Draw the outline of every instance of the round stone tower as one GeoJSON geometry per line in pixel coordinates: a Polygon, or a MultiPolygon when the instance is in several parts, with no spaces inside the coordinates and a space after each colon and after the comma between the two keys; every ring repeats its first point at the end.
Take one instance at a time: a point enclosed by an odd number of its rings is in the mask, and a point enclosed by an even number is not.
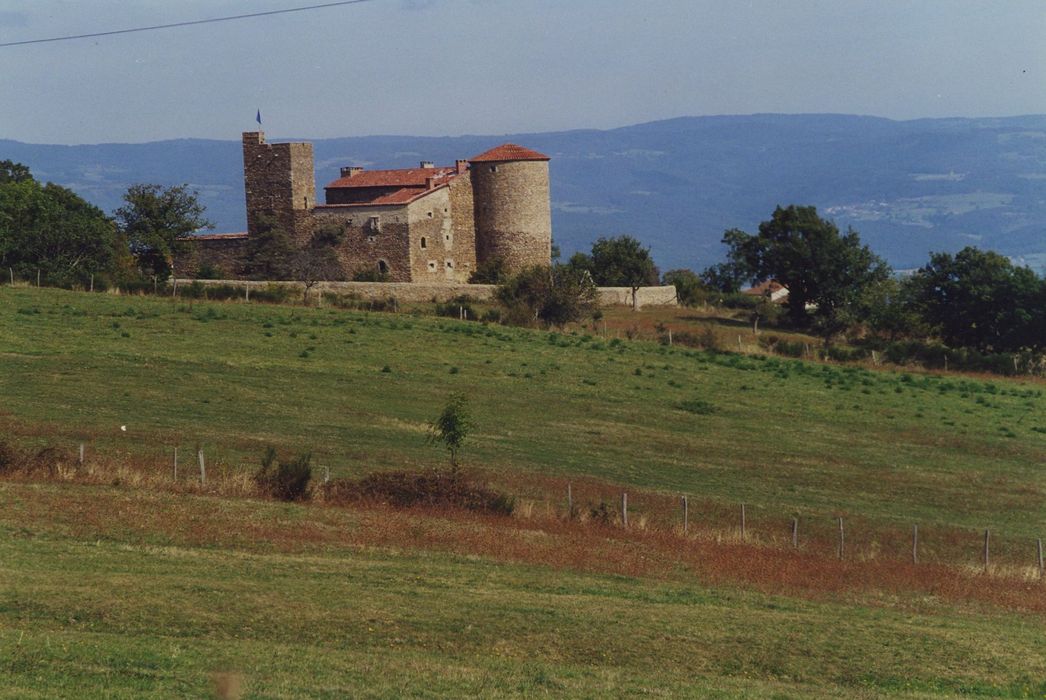
{"type": "Polygon", "coordinates": [[[475,220],[477,265],[501,258],[510,273],[534,265],[549,265],[551,261],[551,219],[548,156],[514,144],[504,144],[470,159],[470,178],[472,182],[475,220]]]}

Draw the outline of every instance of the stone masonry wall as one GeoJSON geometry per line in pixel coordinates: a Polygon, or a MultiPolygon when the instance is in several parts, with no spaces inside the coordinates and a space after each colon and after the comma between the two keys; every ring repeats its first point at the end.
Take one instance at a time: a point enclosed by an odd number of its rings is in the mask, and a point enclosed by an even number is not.
{"type": "Polygon", "coordinates": [[[270,217],[300,245],[307,241],[311,233],[309,212],[316,205],[313,163],[313,147],[311,143],[288,143],[266,144],[263,132],[244,132],[243,138],[244,176],[248,232],[253,236],[259,231],[259,217],[270,217]]]}
{"type": "Polygon", "coordinates": [[[476,235],[477,263],[501,257],[510,273],[532,265],[549,265],[551,256],[551,219],[548,166],[548,161],[510,161],[497,163],[483,162],[473,163],[470,170],[473,189],[476,235]]]}
{"type": "Polygon", "coordinates": [[[451,211],[452,201],[449,187],[441,187],[407,205],[410,230],[411,281],[423,283],[466,283],[474,268],[474,252],[469,246],[458,239],[454,230],[451,211]]]}
{"type": "Polygon", "coordinates": [[[350,278],[358,273],[370,271],[377,272],[382,262],[387,268],[388,279],[393,282],[411,282],[411,271],[407,206],[352,206],[348,207],[325,207],[314,210],[312,215],[316,228],[332,222],[344,227],[345,237],[343,244],[338,247],[337,254],[350,278]]]}
{"type": "MultiPolygon", "coordinates": [[[[314,290],[340,294],[353,294],[364,300],[384,300],[393,298],[402,303],[446,302],[465,295],[476,301],[490,301],[494,296],[496,285],[456,284],[346,282],[322,282],[315,285],[314,290]]],[[[677,304],[674,286],[662,287],[641,287],[638,291],[640,306],[654,305],[673,306],[677,304]]],[[[599,303],[604,306],[611,305],[631,306],[631,288],[608,287],[599,289],[599,303]]],[[[240,280],[200,280],[201,284],[210,285],[224,284],[241,285],[250,284],[253,290],[269,284],[294,287],[303,290],[301,282],[247,282],[240,280]]],[[[188,284],[196,280],[179,279],[178,285],[188,284]]]]}
{"type": "Polygon", "coordinates": [[[248,258],[248,242],[246,238],[234,238],[232,239],[204,240],[190,240],[186,253],[176,256],[174,263],[177,275],[181,277],[195,277],[204,263],[208,264],[224,277],[239,277],[248,258]]]}
{"type": "Polygon", "coordinates": [[[460,273],[459,281],[467,282],[470,275],[476,270],[477,261],[475,219],[473,190],[470,176],[466,173],[451,180],[449,187],[449,194],[451,225],[451,233],[453,237],[455,252],[454,258],[460,273]]]}

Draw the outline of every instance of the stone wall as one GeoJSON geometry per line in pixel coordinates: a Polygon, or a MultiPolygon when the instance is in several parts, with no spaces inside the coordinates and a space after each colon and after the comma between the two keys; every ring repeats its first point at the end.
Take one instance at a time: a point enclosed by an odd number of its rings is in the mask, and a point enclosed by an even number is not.
{"type": "Polygon", "coordinates": [[[458,278],[459,282],[467,282],[469,277],[475,271],[477,264],[473,190],[470,176],[466,173],[451,180],[449,187],[449,198],[451,222],[451,233],[454,243],[454,257],[460,274],[458,278]]]}
{"type": "MultiPolygon", "coordinates": [[[[474,300],[485,301],[493,299],[497,285],[449,284],[349,282],[320,282],[312,289],[339,294],[353,294],[365,300],[382,300],[393,298],[402,303],[421,303],[433,301],[446,302],[461,296],[467,296],[474,300]]],[[[677,304],[674,286],[662,287],[641,287],[638,291],[640,306],[654,305],[673,306],[677,304]]],[[[613,305],[631,306],[632,288],[599,288],[599,303],[604,306],[613,305]]],[[[304,289],[300,282],[251,282],[252,288],[259,288],[269,284],[304,289]]],[[[241,285],[249,284],[241,280],[198,280],[204,285],[219,284],[241,285]]],[[[180,279],[179,285],[192,283],[197,280],[180,279]]]]}
{"type": "Polygon", "coordinates": [[[198,240],[190,240],[186,252],[175,257],[174,268],[178,276],[193,277],[197,275],[202,265],[206,263],[218,272],[219,276],[240,277],[248,257],[248,241],[246,236],[228,235],[214,238],[203,237],[198,240]]]}
{"type": "Polygon", "coordinates": [[[409,227],[407,206],[337,206],[316,208],[312,214],[316,228],[331,223],[344,227],[345,234],[344,241],[337,249],[338,257],[350,278],[361,272],[377,272],[383,268],[391,282],[411,282],[411,269],[409,245],[409,227]]]}
{"type": "Polygon", "coordinates": [[[477,264],[498,258],[502,259],[511,273],[533,265],[549,265],[551,257],[551,220],[548,161],[510,161],[506,162],[474,162],[470,170],[473,190],[475,219],[477,264]]]}
{"type": "Polygon", "coordinates": [[[445,283],[466,282],[471,270],[467,255],[459,259],[460,246],[453,233],[452,226],[450,191],[446,186],[432,191],[423,197],[410,203],[407,207],[410,230],[411,281],[423,283],[445,283]]]}

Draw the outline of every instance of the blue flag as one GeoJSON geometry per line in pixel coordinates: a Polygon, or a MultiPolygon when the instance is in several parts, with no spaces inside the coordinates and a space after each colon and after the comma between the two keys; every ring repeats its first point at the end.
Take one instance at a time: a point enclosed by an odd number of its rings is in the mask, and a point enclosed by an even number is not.
{"type": "Polygon", "coordinates": [[[259,108],[257,112],[256,119],[257,123],[260,125],[262,124],[261,113],[260,115],[260,110],[259,108]]]}

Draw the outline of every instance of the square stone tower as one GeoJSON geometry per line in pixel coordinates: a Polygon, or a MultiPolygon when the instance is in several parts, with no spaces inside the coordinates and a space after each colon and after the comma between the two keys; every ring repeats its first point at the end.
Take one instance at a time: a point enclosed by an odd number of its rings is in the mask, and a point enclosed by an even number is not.
{"type": "Polygon", "coordinates": [[[311,234],[311,212],[316,204],[312,143],[288,143],[266,144],[263,132],[243,132],[243,144],[244,174],[248,235],[255,236],[266,219],[285,230],[298,245],[303,245],[311,234]]]}

